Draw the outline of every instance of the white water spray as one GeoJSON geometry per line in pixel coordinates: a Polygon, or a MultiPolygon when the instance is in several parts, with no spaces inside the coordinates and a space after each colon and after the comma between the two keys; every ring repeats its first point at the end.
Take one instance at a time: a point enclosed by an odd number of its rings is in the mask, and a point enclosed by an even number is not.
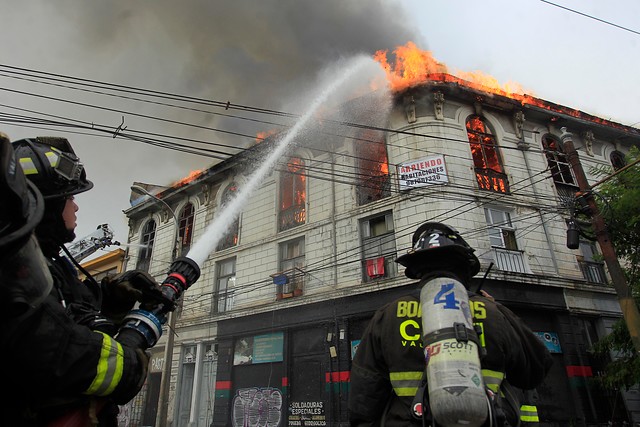
{"type": "Polygon", "coordinates": [[[200,239],[192,247],[186,256],[201,266],[218,243],[222,239],[250,196],[261,183],[266,176],[272,171],[277,161],[284,153],[294,139],[307,124],[318,109],[347,82],[349,78],[353,77],[366,66],[375,66],[380,73],[381,67],[369,57],[356,57],[341,78],[336,80],[319,94],[311,104],[307,111],[276,145],[274,151],[270,154],[256,171],[237,193],[235,197],[219,212],[200,239]]]}

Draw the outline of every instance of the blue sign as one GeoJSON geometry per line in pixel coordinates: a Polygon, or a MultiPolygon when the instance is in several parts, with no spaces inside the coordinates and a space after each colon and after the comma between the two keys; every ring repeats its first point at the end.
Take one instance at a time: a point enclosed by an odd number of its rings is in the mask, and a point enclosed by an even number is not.
{"type": "Polygon", "coordinates": [[[559,342],[558,335],[553,332],[534,332],[538,337],[545,345],[550,353],[562,353],[561,347],[559,342]]]}

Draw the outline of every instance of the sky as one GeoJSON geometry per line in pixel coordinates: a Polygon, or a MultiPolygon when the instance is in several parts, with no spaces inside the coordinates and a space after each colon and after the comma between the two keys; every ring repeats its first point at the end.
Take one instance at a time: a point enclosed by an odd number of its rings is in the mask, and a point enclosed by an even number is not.
{"type": "Polygon", "coordinates": [[[342,59],[383,50],[390,52],[410,41],[448,66],[450,71],[483,72],[503,84],[514,82],[536,97],[626,125],[640,125],[640,3],[636,0],[560,0],[553,2],[541,0],[428,1],[422,0],[194,0],[177,2],[169,0],[21,0],[0,0],[3,25],[0,46],[0,130],[14,140],[40,135],[68,137],[95,188],[76,197],[79,207],[76,233],[79,239],[95,231],[100,224],[109,224],[118,242],[127,243],[128,227],[123,211],[129,208],[130,186],[135,182],[167,186],[254,143],[256,135],[287,124],[286,115],[299,115],[328,67],[342,59]]]}

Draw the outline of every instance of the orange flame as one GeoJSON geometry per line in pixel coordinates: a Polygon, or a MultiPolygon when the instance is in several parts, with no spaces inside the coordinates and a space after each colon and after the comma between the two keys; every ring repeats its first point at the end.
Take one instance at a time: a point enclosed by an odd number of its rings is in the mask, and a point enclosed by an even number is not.
{"type": "Polygon", "coordinates": [[[204,172],[204,170],[195,170],[190,172],[188,176],[174,182],[171,186],[174,187],[180,187],[185,185],[191,182],[202,175],[204,172]]]}
{"type": "Polygon", "coordinates": [[[408,42],[403,46],[397,47],[393,52],[395,56],[395,62],[392,67],[387,58],[387,51],[377,51],[373,58],[379,62],[386,72],[389,85],[393,91],[400,92],[410,87],[430,82],[436,82],[453,83],[484,92],[504,96],[518,101],[523,105],[536,106],[551,111],[625,130],[630,129],[626,126],[593,116],[584,112],[562,106],[536,98],[532,91],[524,90],[522,86],[515,82],[508,82],[502,85],[495,78],[480,71],[467,72],[463,71],[450,71],[446,65],[436,60],[431,52],[421,50],[412,42],[408,42]]]}
{"type": "Polygon", "coordinates": [[[270,136],[276,134],[278,130],[273,129],[271,130],[258,132],[256,135],[256,144],[259,144],[270,136]]]}
{"type": "Polygon", "coordinates": [[[508,96],[512,94],[523,94],[524,90],[520,84],[511,81],[502,86],[495,78],[480,71],[452,71],[443,63],[436,60],[430,51],[422,51],[412,42],[407,42],[406,45],[397,47],[394,51],[395,63],[392,68],[387,59],[387,51],[377,51],[373,58],[380,63],[386,72],[391,89],[395,91],[401,91],[409,87],[431,80],[433,75],[445,74],[457,77],[472,87],[482,88],[486,92],[493,92],[508,96]]]}

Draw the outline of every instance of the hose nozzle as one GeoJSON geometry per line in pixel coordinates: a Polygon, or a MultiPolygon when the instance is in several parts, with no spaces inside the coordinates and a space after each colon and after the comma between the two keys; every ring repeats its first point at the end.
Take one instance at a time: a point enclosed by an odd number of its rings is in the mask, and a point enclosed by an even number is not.
{"type": "MultiPolygon", "coordinates": [[[[172,263],[167,277],[161,284],[163,295],[175,305],[175,302],[181,297],[182,293],[200,278],[200,268],[192,259],[185,257],[179,257],[172,263]]],[[[167,311],[171,311],[175,307],[170,307],[167,311]]]]}

